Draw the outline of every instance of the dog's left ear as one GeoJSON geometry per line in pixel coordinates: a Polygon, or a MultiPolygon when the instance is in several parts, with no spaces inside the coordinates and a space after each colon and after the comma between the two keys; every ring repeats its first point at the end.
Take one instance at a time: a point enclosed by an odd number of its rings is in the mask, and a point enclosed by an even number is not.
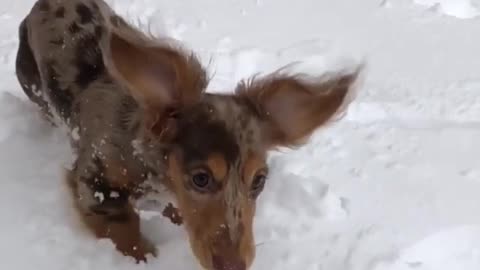
{"type": "Polygon", "coordinates": [[[322,77],[309,79],[298,76],[280,75],[271,75],[266,78],[254,80],[248,83],[242,83],[237,89],[237,95],[246,99],[262,122],[262,134],[266,142],[270,147],[281,146],[294,146],[302,143],[318,128],[324,125],[335,116],[343,111],[348,105],[361,68],[352,71],[337,73],[322,77]]]}

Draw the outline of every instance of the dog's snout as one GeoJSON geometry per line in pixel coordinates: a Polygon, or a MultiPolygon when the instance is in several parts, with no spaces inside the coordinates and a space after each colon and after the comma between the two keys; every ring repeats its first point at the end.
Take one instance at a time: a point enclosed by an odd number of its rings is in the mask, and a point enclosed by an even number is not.
{"type": "Polygon", "coordinates": [[[213,266],[214,270],[246,270],[246,266],[245,262],[239,259],[228,259],[224,257],[220,256],[216,256],[214,255],[212,259],[213,261],[213,266]]]}

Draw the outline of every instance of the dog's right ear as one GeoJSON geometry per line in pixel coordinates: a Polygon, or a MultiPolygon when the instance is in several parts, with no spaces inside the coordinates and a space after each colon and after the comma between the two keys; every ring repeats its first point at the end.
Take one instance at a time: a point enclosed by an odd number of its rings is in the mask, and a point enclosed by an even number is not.
{"type": "Polygon", "coordinates": [[[152,44],[131,38],[112,32],[107,42],[107,53],[103,55],[105,63],[112,76],[127,87],[132,95],[144,110],[148,119],[147,128],[162,130],[162,126],[169,114],[198,101],[207,85],[207,75],[198,60],[192,55],[188,55],[168,44],[152,44]]]}

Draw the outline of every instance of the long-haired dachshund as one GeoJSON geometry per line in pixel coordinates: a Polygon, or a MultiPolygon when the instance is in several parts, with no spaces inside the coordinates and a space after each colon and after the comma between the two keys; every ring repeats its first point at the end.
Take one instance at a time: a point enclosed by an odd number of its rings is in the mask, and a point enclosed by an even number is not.
{"type": "Polygon", "coordinates": [[[264,188],[268,173],[266,158],[267,152],[277,147],[299,146],[316,130],[346,108],[361,68],[314,77],[278,72],[240,82],[231,94],[207,94],[208,75],[195,56],[166,37],[156,38],[144,33],[121,18],[102,0],[38,0],[19,28],[19,46],[16,65],[17,76],[23,90],[33,102],[37,104],[48,118],[62,120],[71,130],[71,138],[77,157],[67,178],[76,202],[76,208],[85,224],[98,238],[111,238],[119,251],[138,260],[146,260],[146,254],[156,254],[156,248],[141,235],[139,221],[133,202],[159,184],[173,195],[177,222],[182,223],[188,233],[192,250],[202,267],[211,270],[247,270],[256,256],[252,229],[256,200],[264,188]]]}

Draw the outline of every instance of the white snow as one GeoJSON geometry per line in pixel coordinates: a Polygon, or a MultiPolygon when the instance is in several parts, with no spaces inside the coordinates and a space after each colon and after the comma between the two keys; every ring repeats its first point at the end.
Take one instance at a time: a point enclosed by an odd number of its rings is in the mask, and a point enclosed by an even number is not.
{"type": "Polygon", "coordinates": [[[100,203],[104,201],[105,199],[105,195],[102,193],[100,192],[96,192],[95,191],[94,196],[100,203]]]}
{"type": "Polygon", "coordinates": [[[453,16],[458,18],[467,19],[475,17],[480,14],[479,6],[480,2],[477,0],[414,0],[415,3],[422,5],[427,6],[447,15],[453,16]]]}
{"type": "Polygon", "coordinates": [[[118,192],[114,191],[110,192],[110,193],[109,197],[112,198],[116,198],[120,197],[120,194],[118,192]]]}
{"type": "MultiPolygon", "coordinates": [[[[113,7],[132,21],[137,21],[155,33],[169,33],[197,51],[214,76],[209,92],[230,92],[237,80],[246,76],[275,70],[291,62],[303,61],[299,68],[318,73],[337,68],[343,63],[367,61],[364,84],[345,118],[318,132],[304,148],[273,153],[270,160],[272,175],[258,203],[258,214],[255,225],[257,256],[253,269],[304,270],[479,270],[480,264],[480,71],[478,2],[463,0],[400,0],[396,1],[364,0],[260,0],[177,0],[109,0],[113,7]],[[422,4],[452,16],[442,16],[424,9],[422,4]]],[[[73,159],[64,131],[53,129],[38,113],[22,92],[14,75],[18,25],[33,4],[33,0],[10,1],[0,8],[0,75],[0,160],[2,175],[0,187],[0,268],[16,270],[153,269],[197,269],[182,229],[147,211],[143,229],[159,248],[159,256],[145,265],[135,265],[132,259],[119,255],[108,240],[97,241],[79,225],[62,175],[73,159]]]]}

